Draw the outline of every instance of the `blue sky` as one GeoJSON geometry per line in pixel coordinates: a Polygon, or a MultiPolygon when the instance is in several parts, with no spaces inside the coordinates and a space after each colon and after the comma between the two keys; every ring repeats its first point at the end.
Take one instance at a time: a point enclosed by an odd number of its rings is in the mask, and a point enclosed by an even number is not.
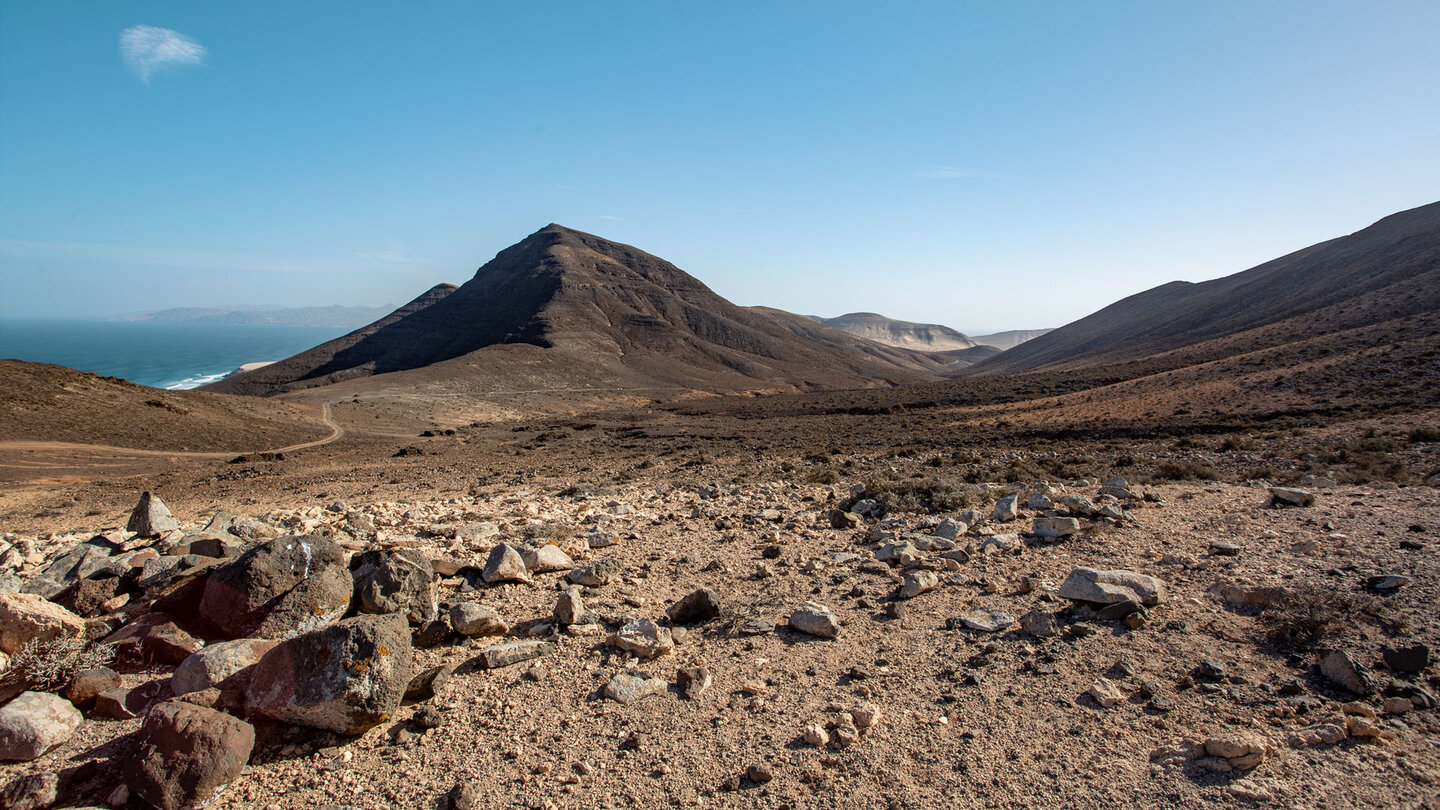
{"type": "Polygon", "coordinates": [[[860,309],[972,331],[1057,326],[1157,283],[1224,276],[1440,196],[1440,2],[1238,2],[655,2],[24,2],[2,0],[0,29],[0,315],[104,315],[186,305],[402,303],[438,281],[462,282],[497,251],[552,221],[635,245],[672,261],[733,301],[826,316],[860,309]]]}

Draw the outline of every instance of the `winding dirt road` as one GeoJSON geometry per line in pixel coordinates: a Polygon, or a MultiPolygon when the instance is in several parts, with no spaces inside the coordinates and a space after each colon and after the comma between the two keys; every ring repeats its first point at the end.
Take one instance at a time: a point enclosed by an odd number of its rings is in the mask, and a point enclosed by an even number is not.
{"type": "Polygon", "coordinates": [[[0,441],[0,452],[15,451],[25,453],[25,457],[0,461],[0,468],[35,470],[72,465],[75,459],[64,459],[51,455],[36,456],[32,454],[79,454],[102,455],[117,461],[159,457],[171,458],[228,459],[243,454],[268,453],[286,453],[330,444],[345,435],[345,429],[333,419],[330,404],[322,404],[321,419],[331,430],[330,435],[320,439],[269,450],[193,451],[175,450],[155,450],[96,444],[38,441],[0,441]]]}

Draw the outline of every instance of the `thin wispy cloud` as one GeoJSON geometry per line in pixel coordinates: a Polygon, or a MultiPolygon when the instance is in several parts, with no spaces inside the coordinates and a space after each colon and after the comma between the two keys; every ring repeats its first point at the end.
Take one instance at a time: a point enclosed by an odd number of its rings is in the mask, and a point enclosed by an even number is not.
{"type": "Polygon", "coordinates": [[[929,179],[939,179],[944,180],[973,178],[983,176],[982,172],[973,168],[950,166],[925,166],[916,172],[917,176],[929,179]]]}
{"type": "Polygon", "coordinates": [[[622,219],[621,217],[612,215],[597,215],[597,219],[606,220],[617,221],[622,219]]]}
{"type": "Polygon", "coordinates": [[[119,50],[122,61],[139,78],[147,84],[155,73],[166,69],[198,65],[202,63],[207,53],[206,48],[185,35],[170,29],[145,25],[129,27],[120,33],[119,50]]]}

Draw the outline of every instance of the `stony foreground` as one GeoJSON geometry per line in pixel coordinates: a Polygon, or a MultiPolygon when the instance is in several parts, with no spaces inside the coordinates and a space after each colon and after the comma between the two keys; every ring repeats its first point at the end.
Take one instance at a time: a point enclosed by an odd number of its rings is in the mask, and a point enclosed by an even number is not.
{"type": "Polygon", "coordinates": [[[886,494],[840,485],[675,486],[664,482],[548,493],[514,489],[440,502],[345,504],[182,522],[147,494],[123,531],[43,538],[7,536],[1,556],[0,644],[9,658],[0,724],[0,806],[265,807],[607,807],[694,806],[889,807],[1109,806],[1440,807],[1440,732],[1431,649],[1440,639],[1440,588],[1434,553],[1440,498],[1435,489],[1337,486],[1320,479],[1297,491],[1256,483],[1145,487],[1095,481],[972,487],[962,508],[926,514],[886,510],[886,494]]]}

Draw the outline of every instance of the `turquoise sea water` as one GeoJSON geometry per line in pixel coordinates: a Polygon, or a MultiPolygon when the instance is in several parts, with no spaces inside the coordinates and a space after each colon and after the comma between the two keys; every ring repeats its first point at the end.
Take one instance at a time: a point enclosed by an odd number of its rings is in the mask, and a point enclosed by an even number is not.
{"type": "Polygon", "coordinates": [[[351,331],[345,328],[297,326],[126,322],[46,319],[0,319],[0,357],[57,364],[158,388],[189,389],[219,379],[245,363],[282,359],[351,331]]]}

